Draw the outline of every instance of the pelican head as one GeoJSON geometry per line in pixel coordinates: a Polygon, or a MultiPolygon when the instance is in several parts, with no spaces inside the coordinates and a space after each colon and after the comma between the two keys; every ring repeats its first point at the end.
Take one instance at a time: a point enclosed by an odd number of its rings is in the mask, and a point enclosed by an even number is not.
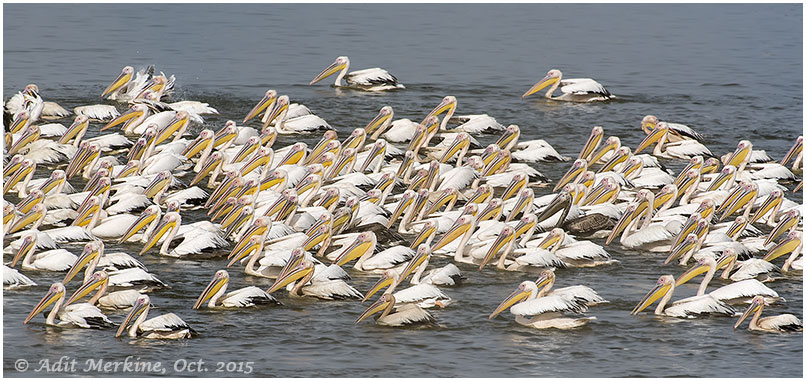
{"type": "Polygon", "coordinates": [[[165,214],[159,226],[154,230],[146,243],[143,248],[139,253],[139,256],[143,254],[154,246],[169,230],[178,228],[178,226],[180,223],[180,216],[178,212],[170,212],[165,214]]]}
{"type": "Polygon", "coordinates": [[[789,233],[786,238],[777,245],[768,251],[768,252],[762,259],[769,262],[779,257],[790,253],[796,250],[802,246],[802,234],[796,230],[789,233]]]}
{"type": "Polygon", "coordinates": [[[698,241],[698,238],[696,234],[691,233],[686,235],[682,242],[672,248],[671,252],[664,262],[664,266],[673,260],[684,255],[685,255],[695,247],[698,241]]]}
{"type": "Polygon", "coordinates": [[[288,271],[277,278],[275,282],[267,291],[269,294],[293,282],[310,275],[314,272],[315,267],[313,263],[309,261],[302,261],[293,268],[288,271]]]}
{"type": "Polygon", "coordinates": [[[676,288],[677,287],[687,282],[697,276],[707,272],[716,267],[716,262],[714,258],[710,257],[703,257],[697,260],[697,264],[689,269],[678,277],[675,283],[676,288]]]}
{"type": "Polygon", "coordinates": [[[218,270],[215,274],[212,280],[204,290],[194,304],[192,308],[195,309],[199,309],[203,303],[210,299],[219,292],[222,288],[226,289],[226,287],[229,281],[229,273],[225,270],[218,270]]]}
{"type": "Polygon", "coordinates": [[[102,98],[106,96],[119,89],[128,83],[132,78],[134,71],[133,67],[129,66],[125,66],[118,77],[102,92],[101,97],[102,98]]]}
{"type": "Polygon", "coordinates": [[[642,119],[641,124],[641,129],[647,134],[649,134],[655,127],[659,121],[659,120],[656,116],[652,115],[647,115],[642,119]]]}
{"type": "Polygon", "coordinates": [[[137,298],[130,312],[126,317],[119,327],[115,335],[116,338],[120,337],[130,323],[134,323],[139,316],[147,312],[150,307],[150,298],[146,295],[142,295],[137,298]]]}
{"type": "Polygon", "coordinates": [[[535,282],[527,281],[523,281],[514,292],[512,292],[488,317],[488,319],[492,319],[505,310],[515,304],[537,294],[538,288],[535,282]]]}
{"type": "Polygon", "coordinates": [[[393,269],[383,271],[380,278],[367,292],[362,300],[362,302],[367,300],[373,295],[379,291],[396,283],[402,282],[402,279],[399,274],[393,269]]]}
{"type": "Polygon", "coordinates": [[[340,266],[341,266],[353,260],[362,256],[368,252],[374,251],[376,244],[376,236],[372,231],[360,233],[350,246],[340,254],[338,258],[333,262],[340,266]]]}
{"type": "Polygon", "coordinates": [[[39,222],[44,220],[47,210],[45,206],[41,202],[32,207],[30,211],[17,219],[9,228],[8,233],[14,233],[20,230],[30,224],[34,224],[35,227],[39,222]]]}
{"type": "Polygon", "coordinates": [[[656,126],[641,142],[635,150],[633,154],[637,154],[643,150],[660,141],[662,137],[666,135],[669,129],[668,125],[664,122],[658,122],[656,126]]]}
{"type": "Polygon", "coordinates": [[[277,93],[274,89],[270,89],[265,92],[264,96],[250,111],[243,120],[242,124],[245,123],[259,114],[275,101],[277,97],[277,93]]]}
{"type": "Polygon", "coordinates": [[[726,165],[732,165],[738,168],[742,163],[746,163],[752,150],[752,143],[747,140],[741,140],[737,145],[737,147],[728,159],[726,165]]]}
{"type": "MultiPolygon", "coordinates": [[[[448,95],[444,97],[441,101],[424,119],[424,121],[430,117],[434,116],[438,116],[446,112],[452,113],[456,109],[457,105],[457,97],[448,95]]],[[[421,124],[425,124],[424,122],[421,124]]]]}
{"type": "Polygon", "coordinates": [[[388,122],[393,118],[394,114],[393,108],[390,106],[383,106],[378,113],[364,128],[367,134],[374,134],[378,129],[382,132],[385,127],[389,124],[388,122]]]}
{"type": "Polygon", "coordinates": [[[61,283],[66,284],[76,276],[80,270],[92,262],[99,259],[103,250],[103,243],[100,241],[91,241],[86,244],[81,254],[65,276],[61,283]]]}
{"type": "Polygon", "coordinates": [[[46,294],[34,308],[30,314],[26,318],[22,324],[26,324],[33,318],[49,306],[61,298],[63,298],[65,294],[65,288],[63,284],[57,282],[51,286],[46,294]]]}
{"type": "Polygon", "coordinates": [[[78,289],[72,294],[65,304],[68,305],[82,298],[87,295],[94,290],[104,285],[108,285],[108,281],[109,277],[108,273],[104,270],[100,270],[93,273],[87,281],[78,289]]]}
{"type": "Polygon", "coordinates": [[[482,260],[479,266],[478,270],[481,271],[492,258],[511,242],[513,241],[515,237],[514,235],[515,229],[510,226],[504,226],[499,233],[496,239],[490,247],[482,260]]]}
{"type": "Polygon", "coordinates": [[[579,159],[575,160],[571,167],[561,178],[554,187],[552,191],[555,192],[569,182],[574,179],[582,173],[587,171],[588,163],[583,157],[579,159]]]}
{"type": "Polygon", "coordinates": [[[560,70],[552,69],[547,72],[546,76],[534,85],[521,96],[524,98],[533,94],[561,80],[562,74],[560,70]]]}
{"type": "Polygon", "coordinates": [[[784,216],[780,219],[778,223],[773,229],[765,240],[764,245],[768,245],[776,240],[780,236],[797,225],[800,219],[800,212],[797,208],[793,208],[784,213],[784,216]]]}
{"type": "Polygon", "coordinates": [[[627,206],[622,215],[608,236],[606,240],[606,245],[609,245],[615,237],[629,225],[636,216],[635,212],[638,207],[638,203],[632,203],[627,206]]]}
{"type": "Polygon", "coordinates": [[[438,250],[464,234],[473,227],[475,218],[471,215],[464,215],[457,219],[452,227],[433,245],[432,250],[434,251],[438,250]]]}
{"type": "Polygon", "coordinates": [[[334,62],[315,77],[308,85],[312,85],[318,82],[327,77],[343,70],[346,70],[349,66],[350,62],[348,56],[338,56],[334,62]]]}
{"type": "Polygon", "coordinates": [[[741,315],[739,319],[735,324],[733,328],[736,329],[741,325],[741,323],[754,313],[768,304],[763,295],[757,295],[753,297],[753,298],[749,306],[745,312],[741,315]]]}
{"type": "Polygon", "coordinates": [[[391,294],[386,294],[381,296],[378,300],[364,311],[356,320],[354,324],[357,324],[369,317],[380,312],[383,312],[381,316],[382,317],[386,316],[391,310],[395,304],[395,297],[391,294]]]}
{"type": "Polygon", "coordinates": [[[674,277],[671,275],[663,275],[658,280],[654,288],[648,292],[635,308],[631,311],[630,315],[636,315],[659,299],[661,298],[674,289],[675,285],[674,277]]]}
{"type": "Polygon", "coordinates": [[[16,133],[26,127],[29,121],[30,115],[27,110],[22,110],[15,115],[11,125],[9,127],[9,131],[12,133],[16,133]]]}

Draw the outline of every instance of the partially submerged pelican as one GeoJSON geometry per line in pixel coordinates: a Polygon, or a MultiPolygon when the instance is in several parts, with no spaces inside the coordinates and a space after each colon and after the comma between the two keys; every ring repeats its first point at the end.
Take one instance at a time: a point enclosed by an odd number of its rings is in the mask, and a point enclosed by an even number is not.
{"type": "Polygon", "coordinates": [[[335,87],[346,87],[369,91],[381,91],[399,89],[404,89],[405,87],[397,81],[396,77],[384,69],[378,68],[373,68],[355,71],[348,73],[350,62],[348,57],[344,56],[339,56],[333,63],[314,78],[309,84],[309,86],[335,73],[339,73],[334,84],[335,87]],[[346,81],[346,86],[342,84],[342,79],[346,81]]]}
{"type": "Polygon", "coordinates": [[[546,76],[524,93],[521,98],[529,96],[551,85],[543,97],[553,100],[579,102],[589,102],[609,100],[615,98],[608,90],[598,82],[589,78],[583,78],[563,79],[561,70],[553,69],[547,72],[546,76]],[[553,92],[559,88],[562,92],[562,95],[552,97],[553,92]]]}

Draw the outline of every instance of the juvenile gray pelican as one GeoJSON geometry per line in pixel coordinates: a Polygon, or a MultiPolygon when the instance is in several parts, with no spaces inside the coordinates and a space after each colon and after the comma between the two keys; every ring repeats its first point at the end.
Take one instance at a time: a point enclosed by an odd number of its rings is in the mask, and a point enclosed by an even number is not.
{"type": "Polygon", "coordinates": [[[584,102],[605,101],[616,97],[595,80],[588,78],[563,79],[561,70],[553,69],[548,71],[546,76],[528,90],[521,96],[524,98],[537,92],[550,85],[549,90],[545,93],[544,97],[549,99],[561,101],[584,102]],[[563,92],[562,96],[552,97],[553,92],[559,88],[563,92]]]}
{"type": "Polygon", "coordinates": [[[164,314],[154,318],[146,320],[151,307],[150,299],[146,294],[137,299],[130,312],[121,324],[114,337],[120,337],[127,327],[131,322],[131,326],[128,330],[128,336],[134,338],[139,337],[151,339],[178,339],[189,338],[197,333],[192,328],[174,313],[164,314]]]}
{"type": "Polygon", "coordinates": [[[762,296],[755,296],[750,305],[735,324],[734,329],[738,328],[744,320],[746,320],[752,313],[753,315],[748,328],[750,330],[766,332],[798,332],[803,330],[803,324],[795,315],[789,314],[785,314],[760,318],[764,307],[768,304],[762,296]]]}
{"type": "Polygon", "coordinates": [[[378,68],[373,68],[355,71],[347,73],[350,63],[349,58],[345,56],[339,56],[333,63],[314,78],[308,85],[311,85],[329,76],[338,72],[334,85],[336,87],[345,87],[368,91],[381,91],[399,89],[404,89],[405,87],[399,83],[396,77],[384,69],[378,68]],[[342,85],[342,79],[346,81],[346,86],[342,85]]]}
{"type": "Polygon", "coordinates": [[[52,304],[54,305],[52,309],[46,318],[46,324],[53,326],[76,326],[82,328],[108,328],[114,325],[98,308],[87,303],[83,303],[70,305],[65,305],[65,288],[63,284],[57,282],[52,285],[47,293],[34,308],[22,324],[26,324],[46,308],[52,304]],[[56,323],[57,316],[61,322],[56,323]]]}
{"type": "Polygon", "coordinates": [[[202,293],[194,304],[193,309],[199,309],[208,299],[207,308],[213,308],[221,306],[228,308],[235,308],[252,307],[257,305],[274,304],[280,304],[273,296],[254,286],[245,287],[225,294],[229,281],[229,276],[227,270],[219,270],[215,274],[212,280],[202,293]]]}

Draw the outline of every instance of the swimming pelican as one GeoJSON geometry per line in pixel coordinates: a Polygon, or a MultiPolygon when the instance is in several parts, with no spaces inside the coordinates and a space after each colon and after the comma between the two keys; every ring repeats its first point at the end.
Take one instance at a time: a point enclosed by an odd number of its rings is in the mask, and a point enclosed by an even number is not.
{"type": "Polygon", "coordinates": [[[304,259],[292,268],[287,268],[282,271],[273,285],[266,292],[271,293],[293,282],[296,282],[289,292],[290,296],[309,296],[327,300],[355,298],[359,299],[364,297],[361,293],[341,279],[329,279],[325,276],[316,276],[316,269],[320,268],[323,274],[326,270],[325,265],[315,266],[313,262],[304,259]]]}
{"type": "Polygon", "coordinates": [[[433,285],[429,284],[418,284],[396,292],[394,291],[403,279],[398,271],[391,269],[383,272],[381,277],[367,292],[361,301],[366,301],[374,294],[383,288],[388,287],[384,292],[383,295],[393,294],[398,302],[403,304],[412,303],[416,304],[422,308],[430,308],[436,306],[443,308],[452,303],[452,299],[443,293],[440,289],[433,285]]]}
{"type": "Polygon", "coordinates": [[[34,254],[36,247],[36,242],[38,239],[38,235],[36,231],[32,231],[23,235],[21,246],[11,262],[10,267],[13,268],[20,259],[23,258],[22,269],[26,270],[63,271],[69,270],[78,257],[64,249],[54,249],[34,254]]]}
{"type": "Polygon", "coordinates": [[[548,86],[552,85],[543,97],[550,99],[562,101],[585,102],[603,101],[615,98],[612,94],[599,83],[593,79],[587,78],[562,79],[562,71],[555,69],[548,71],[546,76],[528,90],[521,96],[524,98],[539,91],[548,86]],[[562,91],[562,95],[556,97],[552,97],[553,92],[558,88],[562,91]]]}
{"type": "Polygon", "coordinates": [[[80,299],[96,289],[99,289],[94,296],[88,300],[87,304],[109,309],[125,309],[133,306],[142,294],[135,290],[131,289],[112,292],[108,293],[109,281],[109,275],[104,269],[96,272],[78,289],[74,293],[65,303],[68,305],[80,299]]]}
{"type": "Polygon", "coordinates": [[[695,140],[682,140],[672,143],[667,143],[670,132],[669,126],[664,122],[659,122],[656,126],[644,139],[635,150],[634,154],[636,155],[645,148],[655,144],[653,155],[657,157],[667,158],[688,159],[698,155],[707,156],[713,156],[710,150],[704,145],[695,140]]]}
{"type": "Polygon", "coordinates": [[[379,325],[392,327],[414,325],[424,324],[435,325],[436,321],[430,313],[413,303],[397,303],[393,294],[384,294],[376,302],[369,307],[356,319],[355,324],[357,324],[369,317],[380,312],[382,314],[375,318],[375,323],[379,325]]]}
{"type": "Polygon", "coordinates": [[[381,91],[406,88],[402,84],[398,83],[397,78],[387,71],[380,68],[373,68],[355,71],[347,73],[350,63],[349,58],[345,56],[339,56],[333,63],[314,78],[308,85],[311,85],[329,76],[338,72],[334,85],[336,87],[345,87],[369,91],[381,91]],[[342,86],[342,79],[344,79],[347,85],[342,86]]]}
{"type": "MultiPolygon", "coordinates": [[[[775,301],[780,300],[778,293],[766,286],[756,279],[746,279],[741,281],[735,282],[719,288],[709,293],[713,298],[731,305],[749,303],[752,297],[760,295],[764,297],[769,301],[775,301]]],[[[717,261],[712,257],[707,256],[699,259],[697,264],[678,277],[675,286],[678,287],[700,274],[706,273],[697,291],[697,296],[703,296],[718,267],[717,261]]]]}
{"type": "Polygon", "coordinates": [[[631,315],[636,315],[659,299],[660,301],[654,312],[657,315],[661,315],[682,318],[687,318],[710,314],[732,316],[735,314],[735,310],[729,305],[717,299],[709,294],[691,297],[675,301],[667,309],[666,305],[673,295],[675,288],[675,281],[673,275],[663,275],[658,280],[656,285],[639,303],[631,312],[631,315]]]}
{"type": "Polygon", "coordinates": [[[130,312],[121,324],[114,337],[120,337],[123,332],[131,322],[131,326],[128,331],[128,336],[134,338],[139,337],[151,339],[177,339],[190,338],[197,333],[186,323],[174,313],[164,314],[154,318],[146,320],[151,307],[150,299],[146,294],[138,298],[130,312]]]}
{"type": "Polygon", "coordinates": [[[114,325],[98,308],[87,303],[83,303],[68,305],[64,305],[65,297],[65,288],[63,284],[56,282],[50,287],[48,292],[34,308],[22,324],[26,324],[51,304],[55,304],[46,319],[46,324],[53,326],[76,326],[82,328],[108,328],[114,325]],[[56,317],[61,321],[56,324],[56,317]]]}
{"type": "MultiPolygon", "coordinates": [[[[704,139],[703,135],[694,130],[689,126],[677,123],[671,123],[667,122],[666,124],[670,130],[670,135],[667,137],[669,142],[674,142],[682,140],[691,139],[702,142],[704,139]]],[[[650,134],[660,120],[655,115],[646,115],[641,122],[641,128],[646,134],[650,134]]]]}
{"type": "Polygon", "coordinates": [[[734,329],[738,328],[744,320],[746,320],[752,313],[753,315],[748,328],[750,330],[766,332],[798,332],[803,330],[803,324],[795,315],[789,314],[785,314],[760,318],[764,307],[768,304],[762,296],[755,296],[750,305],[735,324],[734,329]]]}
{"type": "Polygon", "coordinates": [[[228,308],[237,308],[250,307],[258,305],[273,304],[280,304],[273,296],[254,286],[245,287],[225,294],[229,281],[229,273],[225,270],[219,270],[215,274],[212,280],[202,293],[194,304],[193,309],[199,309],[208,299],[207,308],[214,308],[218,306],[222,306],[228,308]]]}
{"type": "Polygon", "coordinates": [[[522,325],[538,329],[570,329],[585,326],[589,321],[597,319],[594,317],[583,317],[579,318],[564,315],[568,313],[582,314],[587,308],[583,302],[558,295],[553,295],[538,297],[538,287],[534,281],[523,281],[514,292],[507,297],[487,318],[492,319],[509,307],[512,314],[516,315],[515,321],[522,325]]]}

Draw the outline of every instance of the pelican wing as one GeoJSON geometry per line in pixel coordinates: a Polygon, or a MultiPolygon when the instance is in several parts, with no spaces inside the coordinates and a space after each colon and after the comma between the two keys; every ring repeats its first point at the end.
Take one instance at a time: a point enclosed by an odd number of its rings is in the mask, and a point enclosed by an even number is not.
{"type": "Polygon", "coordinates": [[[363,264],[363,268],[367,270],[378,269],[389,269],[412,259],[416,253],[410,248],[403,246],[395,246],[377,253],[368,259],[363,264]]]}
{"type": "Polygon", "coordinates": [[[517,249],[512,252],[518,254],[522,253],[524,254],[515,258],[515,263],[521,265],[548,268],[554,267],[559,268],[565,268],[568,266],[552,252],[539,248],[530,248],[517,249]]]}
{"type": "Polygon", "coordinates": [[[338,300],[352,298],[363,298],[363,294],[342,280],[327,280],[323,281],[317,281],[309,285],[302,288],[302,294],[328,300],[338,300]]]}
{"type": "Polygon", "coordinates": [[[450,298],[443,293],[440,289],[435,286],[428,284],[420,284],[395,292],[394,294],[395,300],[399,303],[418,303],[429,300],[435,301],[440,299],[449,300],[450,298]]]}
{"type": "Polygon", "coordinates": [[[59,123],[50,123],[44,124],[39,126],[40,132],[40,137],[60,137],[67,132],[67,128],[63,125],[59,123]]]}
{"type": "Polygon", "coordinates": [[[675,123],[667,123],[667,125],[671,131],[675,132],[679,135],[693,139],[700,142],[703,140],[703,136],[694,130],[690,127],[686,125],[675,123]]]}
{"type": "Polygon", "coordinates": [[[607,301],[600,296],[596,291],[589,287],[581,285],[575,285],[577,286],[572,286],[556,289],[551,292],[551,295],[557,295],[566,298],[574,299],[577,303],[587,306],[592,306],[601,303],[606,303],[607,301]]]}
{"type": "Polygon", "coordinates": [[[105,120],[112,119],[120,115],[120,114],[114,105],[103,105],[99,104],[97,105],[93,105],[81,106],[74,108],[74,112],[78,115],[82,115],[86,116],[91,119],[100,120],[105,120]]]}
{"type": "Polygon", "coordinates": [[[122,290],[120,291],[113,292],[103,296],[98,300],[98,304],[103,308],[122,309],[132,307],[136,301],[142,294],[135,290],[122,290]]]}
{"type": "Polygon", "coordinates": [[[280,304],[275,298],[264,291],[254,286],[249,286],[227,293],[226,296],[221,301],[224,306],[237,308],[250,307],[257,305],[274,304],[280,304]]]}
{"type": "Polygon", "coordinates": [[[741,263],[740,264],[738,269],[730,275],[730,279],[734,281],[738,281],[755,278],[760,275],[779,272],[777,266],[767,261],[756,258],[751,258],[741,263]]]}
{"type": "Polygon", "coordinates": [[[768,329],[772,329],[785,332],[792,332],[801,331],[803,327],[802,322],[795,315],[789,314],[783,314],[781,315],[766,317],[759,320],[759,325],[763,328],[768,329]]]}
{"type": "Polygon", "coordinates": [[[558,152],[549,143],[542,139],[529,141],[520,143],[516,146],[516,150],[512,152],[512,158],[517,161],[528,162],[557,161],[567,161],[569,159],[558,152]]]}
{"type": "Polygon", "coordinates": [[[420,283],[450,286],[456,286],[461,280],[465,278],[457,266],[451,263],[440,268],[431,270],[421,279],[420,283]]]}
{"type": "Polygon", "coordinates": [[[136,194],[119,192],[109,199],[113,204],[109,206],[106,210],[110,215],[128,212],[137,209],[144,208],[151,204],[151,201],[143,194],[136,194]]]}
{"type": "Polygon", "coordinates": [[[671,306],[667,307],[662,313],[668,316],[679,317],[693,317],[697,315],[705,315],[716,314],[720,315],[733,316],[736,312],[732,307],[708,294],[705,295],[690,297],[673,302],[671,306]]]}
{"type": "Polygon", "coordinates": [[[26,276],[20,273],[16,270],[4,265],[3,268],[3,285],[4,289],[9,288],[14,288],[28,286],[33,286],[37,284],[26,276]]]}
{"type": "MultiPolygon", "coordinates": [[[[333,264],[327,266],[323,264],[316,264],[314,274],[313,281],[316,282],[320,281],[341,280],[347,280],[352,279],[347,272],[343,270],[339,265],[333,264]]],[[[309,253],[306,259],[312,259],[309,253]]],[[[314,260],[317,262],[319,260],[314,260]]]]}
{"type": "Polygon", "coordinates": [[[174,200],[182,204],[187,204],[189,200],[203,200],[208,197],[208,193],[202,189],[197,186],[194,186],[189,188],[181,190],[172,194],[165,199],[166,203],[170,201],[174,200]]]}
{"type": "Polygon", "coordinates": [[[71,115],[72,113],[64,108],[58,104],[54,102],[45,101],[44,104],[41,115],[44,117],[48,117],[61,118],[66,117],[71,115]]]}
{"type": "Polygon", "coordinates": [[[98,267],[114,267],[114,270],[120,270],[130,268],[140,268],[144,270],[147,270],[144,264],[127,253],[119,252],[114,253],[105,253],[100,259],[98,263],[98,267]]]}
{"type": "Polygon", "coordinates": [[[608,252],[602,247],[590,241],[577,241],[558,250],[554,253],[561,259],[578,260],[608,260],[611,258],[608,252]]]}
{"type": "Polygon", "coordinates": [[[171,253],[171,255],[182,256],[192,254],[197,254],[207,249],[212,249],[221,248],[227,246],[228,242],[217,233],[208,231],[201,229],[195,229],[184,234],[184,239],[171,253]]]}
{"type": "Polygon", "coordinates": [[[179,331],[187,329],[194,332],[192,328],[178,316],[172,312],[167,314],[161,315],[144,321],[139,327],[140,331],[146,332],[150,331],[167,332],[179,331]]]}
{"type": "Polygon", "coordinates": [[[58,317],[62,322],[71,323],[74,325],[84,328],[99,328],[112,327],[114,325],[98,308],[87,303],[77,303],[65,307],[59,312],[58,317]]]}
{"type": "Polygon", "coordinates": [[[460,121],[461,125],[458,126],[453,130],[458,131],[462,131],[473,134],[489,131],[502,131],[506,128],[499,123],[492,117],[486,114],[479,115],[472,115],[458,116],[450,119],[449,122],[460,121]]]}
{"type": "Polygon", "coordinates": [[[185,111],[191,114],[220,114],[215,108],[211,107],[206,103],[195,101],[180,101],[178,102],[171,103],[167,105],[172,109],[176,111],[185,111]]]}
{"type": "Polygon", "coordinates": [[[719,288],[709,293],[712,296],[718,300],[722,301],[726,301],[734,299],[746,298],[750,299],[757,295],[775,298],[779,297],[778,293],[766,286],[756,279],[748,279],[730,284],[719,288]]]}
{"type": "Polygon", "coordinates": [[[565,94],[573,94],[577,95],[592,94],[597,94],[608,97],[612,96],[606,88],[596,81],[590,78],[576,78],[572,79],[563,79],[560,84],[560,90],[565,94]]]}
{"type": "Polygon", "coordinates": [[[33,264],[37,269],[51,271],[68,271],[75,262],[77,258],[75,255],[64,249],[55,249],[44,252],[34,254],[33,264]]]}
{"type": "Polygon", "coordinates": [[[165,284],[155,276],[138,267],[112,271],[109,272],[109,286],[130,287],[137,285],[144,285],[165,286],[165,284]]]}
{"type": "Polygon", "coordinates": [[[397,303],[395,306],[395,311],[383,318],[377,320],[377,324],[389,326],[401,326],[419,324],[434,324],[437,322],[430,313],[414,304],[403,304],[397,303]]]}
{"type": "Polygon", "coordinates": [[[398,81],[396,77],[384,69],[375,67],[377,68],[372,68],[354,71],[346,74],[344,78],[346,82],[352,85],[364,86],[369,87],[381,85],[387,85],[396,86],[398,85],[398,81]]]}
{"type": "Polygon", "coordinates": [[[558,295],[548,295],[550,296],[541,297],[513,305],[510,310],[512,314],[524,316],[533,316],[551,312],[562,312],[566,311],[570,312],[581,313],[585,311],[587,307],[573,299],[568,298],[558,295]]]}

